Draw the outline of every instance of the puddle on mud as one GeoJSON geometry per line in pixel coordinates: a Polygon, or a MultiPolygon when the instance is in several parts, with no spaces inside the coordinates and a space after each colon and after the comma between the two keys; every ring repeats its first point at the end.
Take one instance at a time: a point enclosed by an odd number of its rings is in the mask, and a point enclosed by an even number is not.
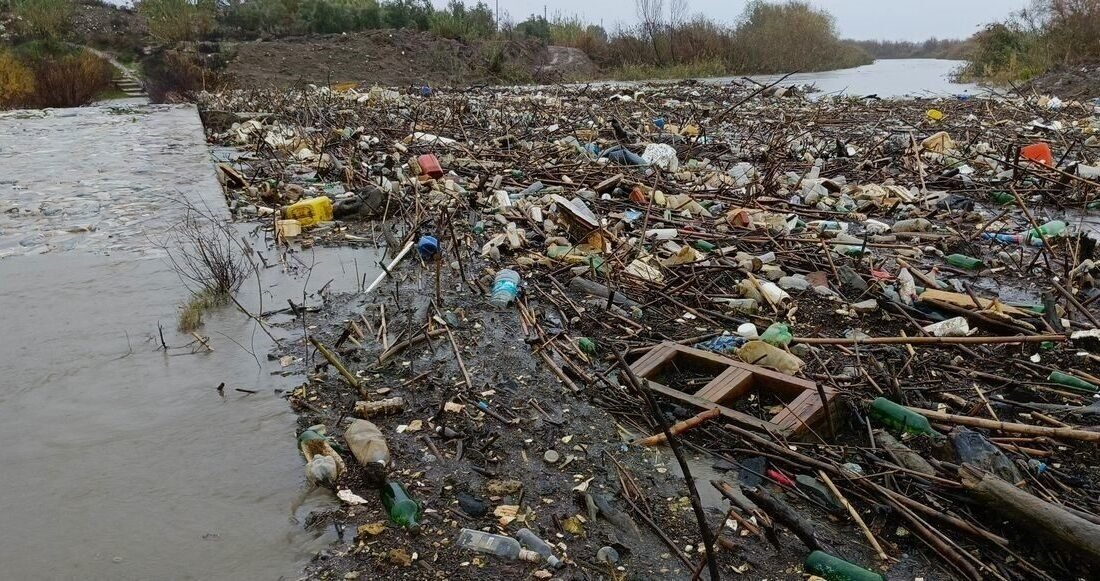
{"type": "MultiPolygon", "coordinates": [[[[0,482],[6,509],[0,529],[0,558],[6,579],[296,579],[309,558],[336,538],[330,533],[304,529],[305,516],[333,500],[327,493],[307,492],[294,441],[295,417],[277,390],[291,390],[301,378],[282,376],[279,362],[267,360],[272,341],[251,320],[230,306],[209,314],[201,331],[215,351],[192,355],[193,337],[175,331],[177,307],[189,295],[163,253],[150,239],[182,216],[173,195],[225,211],[194,108],[153,106],[121,114],[102,108],[5,116],[0,124],[0,157],[7,171],[0,183],[0,299],[4,337],[0,344],[0,440],[0,482]],[[171,351],[159,350],[158,321],[171,351]],[[72,230],[82,224],[95,224],[94,230],[72,230]],[[225,382],[225,398],[214,389],[225,382]]],[[[297,269],[269,268],[243,285],[239,300],[252,310],[282,308],[329,283],[332,291],[355,290],[358,276],[375,276],[378,253],[370,250],[320,249],[296,252],[297,269]]],[[[255,238],[249,242],[275,264],[278,256],[255,238]]]]}

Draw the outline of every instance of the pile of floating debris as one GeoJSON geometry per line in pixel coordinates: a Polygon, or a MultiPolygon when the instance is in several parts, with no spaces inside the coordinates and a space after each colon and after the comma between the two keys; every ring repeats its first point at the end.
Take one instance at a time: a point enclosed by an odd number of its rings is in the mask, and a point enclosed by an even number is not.
{"type": "Polygon", "coordinates": [[[678,84],[495,89],[250,91],[205,95],[201,107],[231,208],[240,221],[259,221],[289,254],[317,245],[385,246],[390,253],[376,278],[356,273],[359,292],[328,298],[321,315],[296,308],[290,326],[308,333],[277,353],[309,377],[288,399],[301,415],[301,446],[310,480],[337,490],[343,505],[317,521],[355,528],[354,538],[325,552],[309,570],[316,579],[388,574],[414,578],[555,577],[800,578],[802,572],[829,578],[1083,579],[1100,553],[1100,405],[1098,267],[1089,211],[1100,204],[1100,112],[1097,105],[1040,96],[887,101],[804,94],[755,85],[678,84]]]}

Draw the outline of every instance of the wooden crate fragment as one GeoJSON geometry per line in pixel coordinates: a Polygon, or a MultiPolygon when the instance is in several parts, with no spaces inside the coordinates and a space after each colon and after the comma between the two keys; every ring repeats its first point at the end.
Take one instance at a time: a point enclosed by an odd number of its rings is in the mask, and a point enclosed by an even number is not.
{"type": "MultiPolygon", "coordinates": [[[[797,438],[806,436],[811,428],[815,430],[825,421],[825,409],[815,382],[791,376],[709,352],[669,342],[665,342],[655,347],[632,364],[631,368],[637,376],[648,380],[651,388],[661,394],[703,409],[718,409],[724,417],[739,424],[761,430],[768,430],[784,436],[797,438]],[[727,407],[735,401],[750,394],[754,390],[773,393],[786,403],[784,409],[766,421],[727,407]],[[666,371],[675,368],[701,371],[714,378],[692,394],[669,387],[659,381],[666,371]]],[[[825,396],[831,403],[836,395],[836,390],[824,387],[825,396]]]]}

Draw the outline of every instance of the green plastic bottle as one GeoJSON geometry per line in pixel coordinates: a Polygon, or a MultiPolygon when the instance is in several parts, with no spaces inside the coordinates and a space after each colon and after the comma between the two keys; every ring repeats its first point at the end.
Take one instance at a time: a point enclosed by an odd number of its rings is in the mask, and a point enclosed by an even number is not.
{"type": "Polygon", "coordinates": [[[814,551],[805,559],[804,568],[806,572],[823,578],[829,581],[886,581],[883,576],[821,551],[814,551]]]}
{"type": "Polygon", "coordinates": [[[577,339],[577,344],[581,351],[589,355],[595,355],[597,351],[596,343],[587,337],[581,337],[577,339]]]}
{"type": "Polygon", "coordinates": [[[927,418],[885,398],[879,397],[874,400],[869,409],[870,416],[883,425],[900,432],[906,432],[914,434],[924,434],[943,439],[944,435],[932,428],[927,418]]]}
{"type": "Polygon", "coordinates": [[[411,498],[403,484],[393,481],[387,481],[381,491],[381,500],[392,522],[408,529],[412,532],[418,533],[420,529],[419,519],[421,510],[421,505],[411,498]]]}
{"type": "Polygon", "coordinates": [[[1001,205],[1007,205],[1016,203],[1016,198],[1011,194],[1007,192],[1002,191],[992,192],[991,197],[993,201],[1001,205]]]}
{"type": "Polygon", "coordinates": [[[1100,391],[1100,387],[1074,376],[1057,371],[1053,371],[1048,377],[1048,380],[1071,390],[1091,394],[1095,394],[1100,391]]]}
{"type": "Polygon", "coordinates": [[[982,268],[983,264],[981,260],[968,256],[960,254],[951,254],[946,257],[946,262],[956,267],[968,270],[978,270],[982,268]]]}
{"type": "Polygon", "coordinates": [[[773,323],[760,335],[760,339],[767,343],[777,347],[784,347],[790,344],[793,339],[793,336],[788,326],[782,323],[773,323]]]}
{"type": "Polygon", "coordinates": [[[703,240],[698,240],[695,244],[695,248],[700,251],[707,252],[713,251],[716,247],[713,243],[703,240]]]}
{"type": "Polygon", "coordinates": [[[1034,228],[1030,229],[1029,233],[1032,238],[1037,237],[1037,232],[1041,232],[1044,237],[1050,238],[1063,236],[1066,232],[1068,228],[1068,224],[1064,221],[1060,220],[1052,220],[1043,224],[1036,229],[1034,228]]]}

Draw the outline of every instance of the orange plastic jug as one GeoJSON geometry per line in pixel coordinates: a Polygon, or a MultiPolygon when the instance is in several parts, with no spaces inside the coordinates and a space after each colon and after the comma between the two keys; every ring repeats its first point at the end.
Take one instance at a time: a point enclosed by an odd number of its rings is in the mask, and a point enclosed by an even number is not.
{"type": "Polygon", "coordinates": [[[1027,160],[1053,167],[1055,164],[1051,150],[1047,143],[1038,142],[1021,148],[1021,157],[1027,160]]]}

